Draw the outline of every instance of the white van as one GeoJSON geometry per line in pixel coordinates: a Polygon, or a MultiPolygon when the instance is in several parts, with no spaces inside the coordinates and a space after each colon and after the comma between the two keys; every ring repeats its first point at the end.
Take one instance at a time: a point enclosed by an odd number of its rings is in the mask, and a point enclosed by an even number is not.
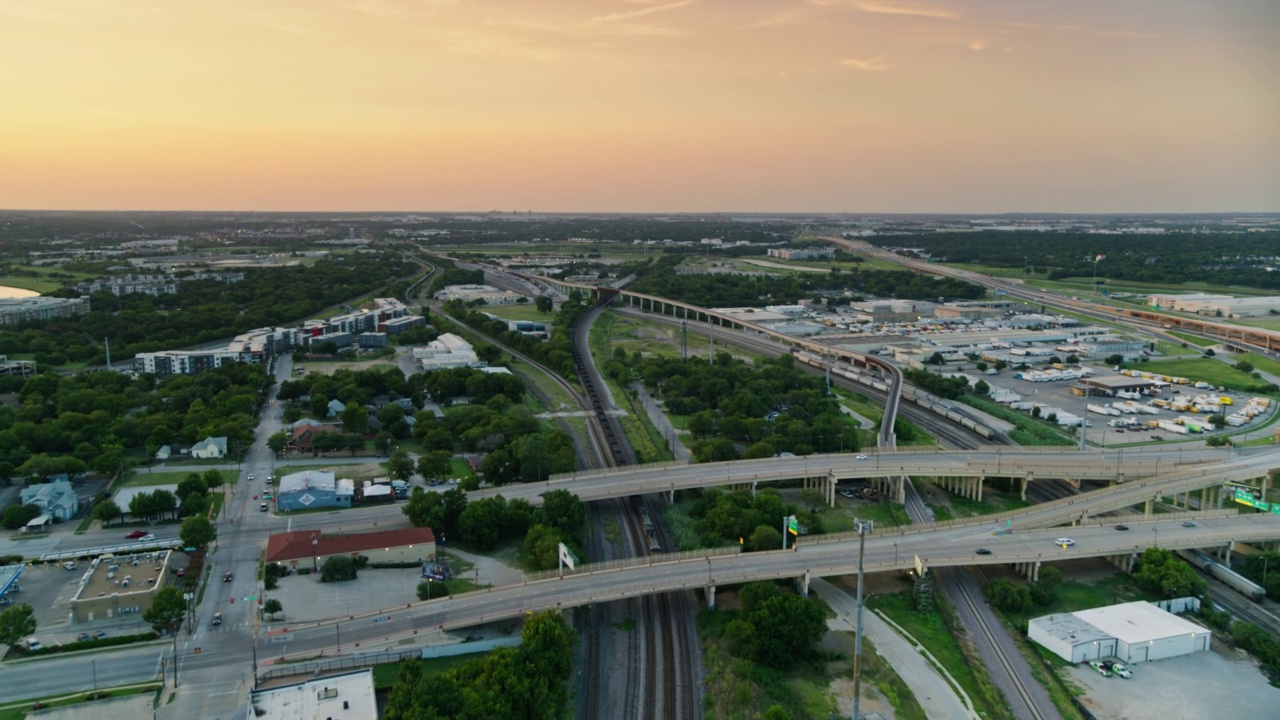
{"type": "Polygon", "coordinates": [[[42,643],[35,637],[31,637],[27,639],[26,644],[28,651],[36,651],[42,649],[42,643]]]}

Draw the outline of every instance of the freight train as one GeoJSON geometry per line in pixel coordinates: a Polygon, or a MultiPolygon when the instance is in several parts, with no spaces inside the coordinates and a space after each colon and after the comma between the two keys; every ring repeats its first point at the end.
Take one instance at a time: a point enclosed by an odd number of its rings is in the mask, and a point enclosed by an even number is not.
{"type": "Polygon", "coordinates": [[[1261,601],[1265,596],[1264,588],[1233,571],[1228,567],[1217,562],[1203,552],[1188,549],[1176,551],[1178,555],[1194,566],[1231,587],[1247,597],[1255,601],[1261,601]]]}

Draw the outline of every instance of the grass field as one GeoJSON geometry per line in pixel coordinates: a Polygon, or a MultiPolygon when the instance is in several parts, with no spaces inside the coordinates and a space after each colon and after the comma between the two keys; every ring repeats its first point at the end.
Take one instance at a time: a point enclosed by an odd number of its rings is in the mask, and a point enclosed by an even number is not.
{"type": "Polygon", "coordinates": [[[1180,338],[1189,344],[1201,347],[1207,347],[1219,344],[1219,341],[1181,332],[1173,331],[1166,331],[1169,335],[1180,338]]]}
{"type": "Polygon", "coordinates": [[[1205,358],[1183,358],[1179,359],[1154,360],[1141,366],[1143,370],[1168,375],[1185,377],[1195,381],[1203,381],[1218,386],[1241,390],[1263,384],[1263,381],[1258,380],[1226,363],[1215,359],[1205,358]]]}
{"type": "MultiPolygon", "coordinates": [[[[203,474],[204,471],[185,470],[171,470],[152,472],[145,470],[135,470],[120,483],[116,487],[138,487],[168,485],[175,485],[179,483],[192,473],[203,474]]],[[[236,481],[237,475],[234,470],[220,470],[224,480],[224,484],[233,485],[236,481]]]]}
{"type": "Polygon", "coordinates": [[[555,316],[553,313],[544,313],[537,310],[534,303],[517,304],[487,305],[477,309],[507,320],[519,320],[537,322],[549,325],[550,327],[555,316]]]}

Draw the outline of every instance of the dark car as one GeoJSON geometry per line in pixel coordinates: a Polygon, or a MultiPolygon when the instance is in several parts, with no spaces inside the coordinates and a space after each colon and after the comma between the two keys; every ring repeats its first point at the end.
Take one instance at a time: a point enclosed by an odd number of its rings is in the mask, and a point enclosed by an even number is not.
{"type": "Polygon", "coordinates": [[[226,571],[223,576],[223,582],[231,582],[233,579],[233,573],[230,571],[226,571]]]}
{"type": "Polygon", "coordinates": [[[1121,524],[1119,524],[1114,526],[1114,529],[1118,531],[1128,531],[1129,527],[1125,525],[1121,524]]]}
{"type": "Polygon", "coordinates": [[[125,535],[126,539],[138,539],[143,537],[149,534],[146,530],[135,530],[130,532],[125,535]]]}
{"type": "Polygon", "coordinates": [[[76,639],[79,642],[85,642],[91,640],[92,638],[91,634],[87,632],[81,632],[76,639]]]}
{"type": "Polygon", "coordinates": [[[1191,521],[1184,521],[1182,524],[1183,527],[1192,528],[1196,527],[1195,523],[1191,521]]]}
{"type": "Polygon", "coordinates": [[[103,639],[107,637],[107,632],[102,630],[94,632],[93,637],[96,639],[103,639]]]}
{"type": "Polygon", "coordinates": [[[215,614],[210,622],[211,626],[218,626],[222,624],[223,616],[221,612],[215,614]]]}
{"type": "Polygon", "coordinates": [[[980,548],[975,551],[976,554],[981,555],[991,555],[992,551],[988,549],[984,548],[980,548]]]}

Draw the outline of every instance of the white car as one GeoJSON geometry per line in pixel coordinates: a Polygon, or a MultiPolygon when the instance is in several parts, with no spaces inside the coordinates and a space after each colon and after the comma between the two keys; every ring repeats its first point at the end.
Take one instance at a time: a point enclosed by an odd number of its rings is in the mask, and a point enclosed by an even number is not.
{"type": "Polygon", "coordinates": [[[1110,670],[1116,675],[1126,679],[1132,678],[1132,672],[1124,665],[1120,663],[1112,663],[1110,670]]]}
{"type": "Polygon", "coordinates": [[[147,534],[142,536],[137,539],[140,542],[145,542],[157,540],[154,534],[147,534]]]}
{"type": "Polygon", "coordinates": [[[869,459],[867,455],[861,454],[856,456],[855,460],[867,460],[869,459]]]}
{"type": "Polygon", "coordinates": [[[1065,547],[1069,546],[1073,546],[1075,544],[1074,540],[1070,538],[1063,537],[1055,539],[1055,544],[1065,547]]]}

